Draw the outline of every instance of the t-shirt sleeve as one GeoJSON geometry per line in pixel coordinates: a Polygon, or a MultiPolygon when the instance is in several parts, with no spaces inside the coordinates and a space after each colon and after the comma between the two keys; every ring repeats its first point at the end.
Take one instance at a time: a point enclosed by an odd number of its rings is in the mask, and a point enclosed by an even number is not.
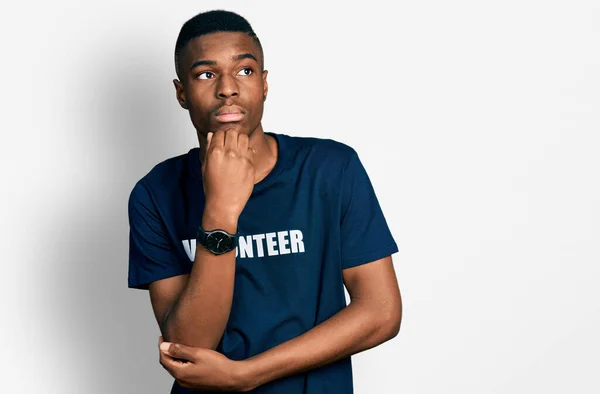
{"type": "Polygon", "coordinates": [[[398,252],[398,247],[390,231],[370,180],[355,150],[351,157],[344,172],[342,182],[341,215],[341,240],[342,268],[344,269],[356,266],[383,258],[398,252]]]}
{"type": "Polygon", "coordinates": [[[128,205],[128,211],[130,228],[129,237],[129,261],[128,288],[148,289],[150,283],[161,279],[189,273],[187,268],[179,260],[167,235],[164,223],[149,192],[142,182],[138,182],[131,192],[128,205]]]}

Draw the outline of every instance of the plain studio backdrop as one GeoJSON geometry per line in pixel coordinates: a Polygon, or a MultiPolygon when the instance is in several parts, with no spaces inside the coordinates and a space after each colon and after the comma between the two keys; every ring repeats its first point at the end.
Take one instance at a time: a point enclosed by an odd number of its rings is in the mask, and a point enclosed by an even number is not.
{"type": "Polygon", "coordinates": [[[292,135],[332,138],[355,147],[369,174],[400,250],[394,257],[405,308],[400,336],[379,347],[353,357],[356,393],[599,393],[600,313],[600,7],[597,1],[477,1],[365,2],[135,1],[82,2],[61,0],[3,3],[0,14],[1,38],[1,261],[2,267],[0,393],[52,394],[168,393],[172,380],[158,363],[158,331],[147,292],[127,289],[128,243],[127,199],[134,184],[156,164],[198,145],[188,114],[175,101],[173,49],[181,24],[198,12],[216,8],[238,11],[250,21],[264,45],[270,88],[264,116],[265,130],[292,135]]]}

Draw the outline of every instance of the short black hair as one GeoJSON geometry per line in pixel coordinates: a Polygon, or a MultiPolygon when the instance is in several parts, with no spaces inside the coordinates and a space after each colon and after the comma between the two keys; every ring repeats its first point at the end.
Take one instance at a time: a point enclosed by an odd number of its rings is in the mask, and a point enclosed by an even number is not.
{"type": "Polygon", "coordinates": [[[180,57],[187,44],[192,40],[200,36],[217,32],[240,32],[245,33],[252,37],[259,49],[263,64],[264,64],[264,55],[261,43],[250,24],[245,18],[238,14],[230,11],[222,10],[214,10],[200,13],[185,22],[180,31],[175,46],[175,68],[178,75],[181,78],[179,67],[180,57]]]}

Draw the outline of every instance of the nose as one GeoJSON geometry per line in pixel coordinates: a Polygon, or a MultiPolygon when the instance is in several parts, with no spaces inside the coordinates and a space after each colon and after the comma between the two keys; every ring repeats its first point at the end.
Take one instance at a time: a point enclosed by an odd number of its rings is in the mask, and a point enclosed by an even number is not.
{"type": "Polygon", "coordinates": [[[216,92],[218,98],[228,98],[234,96],[239,96],[239,90],[235,78],[227,75],[222,75],[219,79],[219,83],[218,83],[216,92]]]}

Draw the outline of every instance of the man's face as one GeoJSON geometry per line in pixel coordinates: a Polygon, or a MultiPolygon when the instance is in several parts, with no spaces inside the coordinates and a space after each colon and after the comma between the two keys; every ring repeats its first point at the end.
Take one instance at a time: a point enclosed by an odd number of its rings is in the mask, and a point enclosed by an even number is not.
{"type": "Polygon", "coordinates": [[[187,44],[179,60],[179,69],[181,81],[174,80],[178,100],[183,108],[188,109],[193,124],[200,135],[205,136],[209,132],[214,132],[221,129],[235,129],[248,135],[260,126],[268,87],[266,79],[267,71],[262,70],[262,57],[258,47],[252,38],[245,33],[229,32],[219,32],[198,37],[187,44]]]}

